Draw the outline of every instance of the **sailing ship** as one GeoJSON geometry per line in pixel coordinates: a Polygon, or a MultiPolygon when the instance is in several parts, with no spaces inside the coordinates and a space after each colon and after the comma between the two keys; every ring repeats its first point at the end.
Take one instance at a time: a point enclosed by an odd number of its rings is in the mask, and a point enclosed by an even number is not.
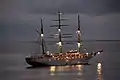
{"type": "Polygon", "coordinates": [[[41,66],[54,66],[63,65],[61,66],[65,65],[69,65],[84,64],[88,64],[90,59],[98,54],[99,54],[103,52],[102,50],[95,52],[89,53],[91,52],[81,52],[81,47],[83,46],[82,43],[81,37],[80,22],[80,18],[78,14],[78,23],[77,34],[76,32],[77,36],[77,44],[78,50],[70,50],[66,52],[63,52],[63,42],[61,38],[63,37],[61,37],[62,33],[61,30],[61,26],[66,26],[67,25],[62,25],[61,22],[61,21],[65,19],[61,19],[61,14],[62,13],[58,12],[58,19],[53,21],[57,21],[58,23],[58,25],[53,25],[56,26],[58,29],[58,41],[59,39],[58,44],[59,51],[60,52],[56,53],[45,52],[45,46],[44,48],[45,44],[44,35],[43,27],[42,18],[41,21],[41,32],[40,32],[37,30],[36,30],[41,37],[41,43],[40,41],[42,48],[42,53],[41,55],[27,56],[25,59],[28,64],[34,66],[34,67],[41,66]]]}

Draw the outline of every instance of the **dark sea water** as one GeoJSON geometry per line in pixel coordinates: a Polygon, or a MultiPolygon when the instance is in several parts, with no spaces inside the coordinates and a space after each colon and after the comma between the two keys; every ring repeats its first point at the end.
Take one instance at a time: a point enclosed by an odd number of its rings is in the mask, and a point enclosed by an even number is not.
{"type": "Polygon", "coordinates": [[[6,53],[1,53],[0,56],[0,80],[120,80],[120,42],[92,42],[90,43],[83,43],[86,48],[90,51],[96,51],[100,49],[103,49],[104,51],[104,53],[97,56],[91,59],[89,63],[91,65],[86,65],[62,66],[54,66],[46,67],[32,68],[28,68],[29,66],[25,61],[25,57],[31,54],[29,53],[36,50],[32,47],[34,45],[32,44],[27,44],[19,45],[18,47],[12,46],[15,50],[13,52],[7,49],[6,53]]]}

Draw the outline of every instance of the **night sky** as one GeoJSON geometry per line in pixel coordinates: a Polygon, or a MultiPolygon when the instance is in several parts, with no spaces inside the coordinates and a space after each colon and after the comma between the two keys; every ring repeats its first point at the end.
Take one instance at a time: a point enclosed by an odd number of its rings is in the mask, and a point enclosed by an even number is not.
{"type": "MultiPolygon", "coordinates": [[[[35,31],[36,28],[40,28],[40,19],[42,16],[45,31],[45,35],[49,34],[48,33],[52,34],[53,33],[49,30],[50,28],[48,27],[54,23],[50,21],[56,18],[56,14],[58,10],[58,9],[62,12],[63,12],[65,18],[68,18],[68,21],[65,23],[71,25],[67,28],[69,33],[70,32],[74,30],[76,30],[77,24],[77,14],[80,14],[81,24],[81,29],[83,33],[83,39],[101,39],[105,40],[107,39],[116,40],[120,39],[120,1],[118,0],[0,0],[0,42],[5,42],[22,41],[26,40],[30,41],[35,40],[38,36],[35,31]]],[[[53,30],[56,31],[56,29],[53,30]]]]}

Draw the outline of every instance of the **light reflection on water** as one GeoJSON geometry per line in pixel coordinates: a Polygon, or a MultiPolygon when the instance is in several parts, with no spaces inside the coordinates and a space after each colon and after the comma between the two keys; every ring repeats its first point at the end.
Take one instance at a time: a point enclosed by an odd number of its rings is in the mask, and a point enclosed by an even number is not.
{"type": "Polygon", "coordinates": [[[83,65],[74,65],[70,66],[50,66],[49,71],[51,76],[58,75],[83,75],[83,71],[82,73],[83,69],[83,65]],[[72,72],[73,73],[70,72],[71,70],[72,72]],[[77,74],[76,72],[77,70],[77,74]]]}
{"type": "MultiPolygon", "coordinates": [[[[101,47],[104,51],[104,53],[98,56],[97,56],[90,60],[90,65],[86,65],[70,66],[59,66],[49,67],[31,68],[26,68],[26,66],[30,66],[24,61],[24,57],[29,54],[23,53],[25,54],[19,53],[13,54],[9,53],[4,54],[0,54],[0,61],[2,64],[0,66],[0,80],[119,80],[120,78],[120,57],[119,59],[120,53],[120,43],[116,43],[118,42],[114,43],[100,43],[88,44],[88,45],[93,47],[88,47],[88,49],[90,49],[90,51],[96,50],[101,47]],[[96,63],[96,62],[100,62],[101,63],[96,63]]],[[[20,48],[21,50],[21,47],[20,48]]]]}
{"type": "Polygon", "coordinates": [[[98,63],[97,66],[97,80],[103,80],[102,75],[102,63],[98,63]]]}
{"type": "MultiPolygon", "coordinates": [[[[84,65],[73,65],[71,66],[50,66],[49,68],[50,76],[54,76],[59,75],[57,76],[64,75],[75,75],[81,77],[82,76],[83,78],[84,74],[84,68],[85,70],[84,65]],[[74,73],[74,71],[75,71],[75,72],[74,73]]],[[[103,80],[102,73],[102,63],[98,62],[96,66],[96,70],[97,74],[96,72],[97,77],[96,80],[103,80]]]]}

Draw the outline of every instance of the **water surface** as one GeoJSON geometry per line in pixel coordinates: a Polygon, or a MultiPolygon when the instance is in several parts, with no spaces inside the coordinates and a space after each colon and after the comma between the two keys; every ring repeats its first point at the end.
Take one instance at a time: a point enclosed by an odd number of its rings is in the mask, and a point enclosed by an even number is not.
{"type": "MultiPolygon", "coordinates": [[[[30,45],[33,46],[33,44],[24,44],[24,47],[23,44],[21,48],[21,46],[19,46],[19,50],[17,53],[17,51],[13,53],[1,53],[0,56],[0,63],[1,61],[0,68],[0,80],[119,80],[120,78],[120,53],[120,42],[92,42],[90,43],[84,43],[84,46],[90,51],[96,51],[99,49],[103,49],[104,51],[104,53],[95,57],[90,60],[90,65],[83,65],[65,66],[51,66],[47,67],[31,68],[27,68],[30,67],[27,63],[26,65],[25,59],[24,61],[25,56],[29,55],[30,53],[26,51],[29,51],[30,45]],[[22,49],[22,52],[20,52],[19,53],[20,49],[22,49]],[[25,50],[25,54],[24,52],[25,50]]],[[[34,48],[31,47],[31,48],[34,52],[34,48]]]]}

